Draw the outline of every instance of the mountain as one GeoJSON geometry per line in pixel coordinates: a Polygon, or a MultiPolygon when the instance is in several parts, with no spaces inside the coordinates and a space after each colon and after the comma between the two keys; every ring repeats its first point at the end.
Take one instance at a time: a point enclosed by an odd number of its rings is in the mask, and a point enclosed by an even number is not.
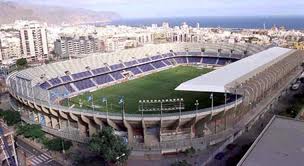
{"type": "Polygon", "coordinates": [[[4,1],[0,1],[0,24],[12,23],[16,20],[36,20],[49,23],[47,24],[63,24],[61,23],[70,24],[78,24],[98,22],[107,22],[113,20],[121,18],[117,13],[113,12],[101,11],[94,11],[83,9],[68,8],[62,7],[48,6],[29,4],[23,4],[15,2],[4,1]]]}

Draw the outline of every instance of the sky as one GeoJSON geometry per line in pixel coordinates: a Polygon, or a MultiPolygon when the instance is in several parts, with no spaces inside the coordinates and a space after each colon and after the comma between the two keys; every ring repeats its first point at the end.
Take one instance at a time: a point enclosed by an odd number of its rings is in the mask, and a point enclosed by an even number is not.
{"type": "Polygon", "coordinates": [[[116,12],[124,18],[144,18],[167,17],[177,17],[200,16],[264,16],[281,15],[285,16],[292,15],[304,15],[304,0],[11,0],[13,1],[37,4],[51,5],[87,9],[98,11],[111,11],[116,12]]]}

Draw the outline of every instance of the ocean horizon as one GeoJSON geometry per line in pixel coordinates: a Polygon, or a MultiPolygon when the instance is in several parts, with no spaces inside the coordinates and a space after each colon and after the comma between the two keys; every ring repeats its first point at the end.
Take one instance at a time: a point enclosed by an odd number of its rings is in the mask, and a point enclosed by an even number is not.
{"type": "Polygon", "coordinates": [[[171,27],[180,25],[184,22],[193,27],[196,27],[197,23],[199,23],[201,27],[212,27],[231,28],[254,29],[260,29],[264,28],[264,24],[267,29],[274,27],[275,26],[280,27],[284,26],[287,30],[288,29],[304,30],[304,16],[264,16],[266,17],[259,16],[253,17],[255,16],[243,16],[245,17],[237,16],[215,16],[209,17],[206,16],[202,17],[181,17],[159,18],[150,18],[128,19],[121,19],[112,21],[107,24],[110,25],[122,25],[142,27],[143,26],[151,26],[152,24],[156,24],[159,26],[161,26],[163,22],[168,22],[171,27]]]}

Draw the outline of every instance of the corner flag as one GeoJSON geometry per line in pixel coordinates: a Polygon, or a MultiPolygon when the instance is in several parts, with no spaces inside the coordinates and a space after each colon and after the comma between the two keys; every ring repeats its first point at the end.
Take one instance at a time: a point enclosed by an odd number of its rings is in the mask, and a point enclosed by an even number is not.
{"type": "Polygon", "coordinates": [[[125,103],[124,102],[124,98],[125,97],[121,96],[118,103],[121,104],[125,103]]]}
{"type": "Polygon", "coordinates": [[[92,96],[88,96],[87,101],[89,102],[93,100],[93,97],[92,96]]]}

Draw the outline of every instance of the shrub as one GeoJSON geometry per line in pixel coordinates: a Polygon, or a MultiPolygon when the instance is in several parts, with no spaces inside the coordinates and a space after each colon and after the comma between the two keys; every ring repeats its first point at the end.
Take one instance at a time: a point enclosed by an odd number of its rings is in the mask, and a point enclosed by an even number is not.
{"type": "Polygon", "coordinates": [[[27,124],[23,125],[18,125],[17,127],[16,134],[18,135],[22,135],[26,138],[34,139],[43,140],[44,136],[44,132],[41,130],[41,126],[36,124],[27,124]]]}
{"type": "Polygon", "coordinates": [[[22,59],[18,59],[16,62],[16,65],[22,67],[27,66],[27,60],[24,58],[20,58],[22,59]]]}
{"type": "Polygon", "coordinates": [[[21,117],[19,112],[7,110],[6,111],[0,110],[0,117],[4,119],[4,120],[7,124],[8,126],[12,126],[20,122],[21,121],[21,117]]]}
{"type": "Polygon", "coordinates": [[[182,161],[177,161],[171,164],[171,166],[191,166],[191,164],[190,164],[185,160],[180,160],[182,161]]]}
{"type": "Polygon", "coordinates": [[[191,156],[195,154],[196,152],[196,150],[192,147],[189,148],[184,151],[184,154],[187,156],[191,155],[189,156],[191,156]]]}
{"type": "Polygon", "coordinates": [[[53,138],[55,139],[45,140],[43,144],[44,144],[45,148],[49,149],[47,150],[58,151],[62,151],[63,149],[66,150],[70,149],[71,145],[72,147],[72,142],[70,141],[64,140],[60,138],[53,138]]]}

